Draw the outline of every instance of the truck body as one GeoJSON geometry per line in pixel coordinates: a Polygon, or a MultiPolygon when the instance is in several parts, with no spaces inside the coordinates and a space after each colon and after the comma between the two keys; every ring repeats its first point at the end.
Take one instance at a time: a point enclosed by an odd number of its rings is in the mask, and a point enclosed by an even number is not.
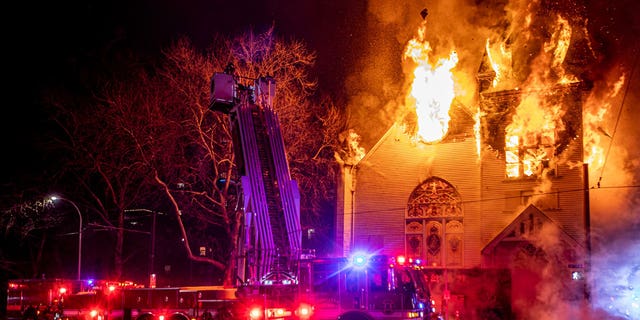
{"type": "Polygon", "coordinates": [[[315,259],[312,263],[313,294],[314,312],[316,319],[332,319],[355,320],[378,319],[398,320],[403,319],[429,319],[433,313],[428,286],[422,274],[420,266],[407,264],[398,262],[401,258],[382,255],[369,255],[361,253],[356,253],[350,259],[342,258],[323,258],[315,259]]]}
{"type": "Polygon", "coordinates": [[[238,301],[235,295],[235,289],[218,286],[187,286],[183,287],[151,288],[135,288],[123,290],[121,295],[122,303],[122,310],[121,314],[123,319],[155,320],[164,319],[168,320],[211,319],[232,319],[236,316],[231,314],[232,310],[236,310],[238,301]]]}
{"type": "Polygon", "coordinates": [[[141,287],[129,281],[119,282],[100,280],[41,279],[13,279],[8,282],[7,297],[7,319],[14,319],[46,320],[53,319],[103,319],[110,316],[114,318],[122,318],[122,295],[125,290],[132,288],[141,287]]]}

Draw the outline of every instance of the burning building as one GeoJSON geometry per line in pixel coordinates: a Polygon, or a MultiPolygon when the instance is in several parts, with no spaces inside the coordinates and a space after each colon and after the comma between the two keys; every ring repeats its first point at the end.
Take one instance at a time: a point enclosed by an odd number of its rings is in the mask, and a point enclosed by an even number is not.
{"type": "Polygon", "coordinates": [[[402,254],[422,265],[432,278],[432,291],[439,308],[451,317],[457,314],[466,319],[495,319],[523,318],[533,308],[545,309],[545,302],[554,303],[559,300],[578,305],[588,301],[590,293],[584,277],[589,271],[590,248],[589,187],[583,127],[583,108],[592,85],[579,77],[590,53],[588,36],[575,20],[552,10],[538,12],[538,19],[522,19],[529,29],[538,31],[487,40],[477,74],[477,106],[467,106],[455,99],[453,70],[460,58],[454,49],[447,57],[436,59],[429,56],[432,50],[425,38],[427,22],[423,22],[416,36],[406,44],[403,58],[412,68],[405,104],[410,111],[395,121],[373,147],[355,161],[343,162],[343,178],[338,200],[337,233],[340,255],[361,250],[392,255],[402,254]]]}

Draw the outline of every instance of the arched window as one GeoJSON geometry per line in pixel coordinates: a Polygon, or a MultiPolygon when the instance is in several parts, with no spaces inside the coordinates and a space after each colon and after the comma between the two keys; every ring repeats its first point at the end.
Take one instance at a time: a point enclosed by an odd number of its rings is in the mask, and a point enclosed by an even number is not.
{"type": "Polygon", "coordinates": [[[412,258],[419,258],[426,262],[426,266],[443,267],[463,266],[463,248],[464,242],[463,213],[460,196],[454,187],[445,180],[437,177],[430,177],[414,189],[409,198],[405,217],[406,249],[407,255],[412,258]]]}

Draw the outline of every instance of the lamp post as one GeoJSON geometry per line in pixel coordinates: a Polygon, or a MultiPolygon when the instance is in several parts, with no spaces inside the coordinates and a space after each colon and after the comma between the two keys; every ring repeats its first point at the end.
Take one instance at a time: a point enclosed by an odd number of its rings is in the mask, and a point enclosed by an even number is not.
{"type": "Polygon", "coordinates": [[[79,219],[78,245],[77,272],[77,280],[81,280],[81,272],[82,250],[82,225],[83,225],[81,212],[77,206],[74,202],[68,199],[56,196],[52,196],[50,199],[53,201],[58,200],[62,200],[67,202],[71,204],[75,209],[78,215],[79,219]]]}

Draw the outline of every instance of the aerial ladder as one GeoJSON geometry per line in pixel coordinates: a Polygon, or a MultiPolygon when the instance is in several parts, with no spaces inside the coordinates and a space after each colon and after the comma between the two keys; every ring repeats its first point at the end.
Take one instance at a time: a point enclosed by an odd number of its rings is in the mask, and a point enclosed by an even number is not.
{"type": "Polygon", "coordinates": [[[276,84],[273,78],[268,76],[251,79],[241,77],[235,74],[233,66],[229,65],[223,73],[215,73],[211,80],[211,90],[210,109],[229,115],[236,163],[239,175],[242,192],[243,214],[243,224],[238,247],[238,260],[236,275],[240,282],[238,290],[240,296],[262,302],[260,316],[266,318],[286,317],[301,318],[309,311],[299,306],[301,301],[297,295],[299,279],[299,262],[302,252],[302,235],[300,223],[300,196],[296,181],[291,178],[278,116],[274,108],[274,100],[276,92],[276,84]]]}

